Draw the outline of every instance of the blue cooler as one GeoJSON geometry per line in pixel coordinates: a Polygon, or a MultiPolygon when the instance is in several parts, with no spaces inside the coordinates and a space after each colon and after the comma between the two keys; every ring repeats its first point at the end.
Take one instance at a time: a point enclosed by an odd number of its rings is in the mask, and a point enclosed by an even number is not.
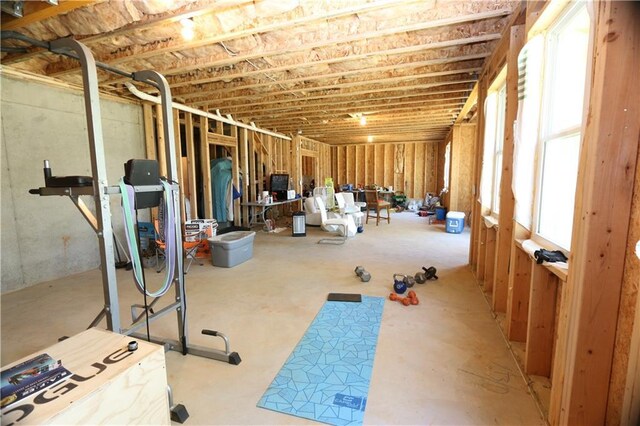
{"type": "Polygon", "coordinates": [[[451,211],[446,214],[446,224],[445,228],[446,232],[451,233],[458,234],[462,232],[464,228],[464,224],[465,212],[459,212],[451,211]]]}

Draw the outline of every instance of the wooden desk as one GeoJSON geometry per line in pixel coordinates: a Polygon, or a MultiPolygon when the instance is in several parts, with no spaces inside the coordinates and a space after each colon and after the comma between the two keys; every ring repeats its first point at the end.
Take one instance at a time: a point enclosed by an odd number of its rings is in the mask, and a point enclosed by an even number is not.
{"type": "Polygon", "coordinates": [[[61,360],[64,367],[72,373],[69,378],[6,407],[2,412],[2,424],[134,424],[170,424],[164,347],[104,330],[92,328],[6,366],[3,370],[25,361],[39,354],[48,354],[56,360],[61,360]],[[138,349],[132,352],[127,351],[127,344],[134,340],[138,341],[138,349]]]}

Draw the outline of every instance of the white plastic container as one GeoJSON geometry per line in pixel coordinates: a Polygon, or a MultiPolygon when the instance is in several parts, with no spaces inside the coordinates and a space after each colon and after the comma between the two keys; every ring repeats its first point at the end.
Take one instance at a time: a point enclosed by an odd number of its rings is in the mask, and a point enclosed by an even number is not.
{"type": "Polygon", "coordinates": [[[230,268],[251,259],[253,255],[253,244],[255,236],[255,232],[251,231],[236,231],[213,237],[208,239],[212,260],[214,266],[230,268]]]}

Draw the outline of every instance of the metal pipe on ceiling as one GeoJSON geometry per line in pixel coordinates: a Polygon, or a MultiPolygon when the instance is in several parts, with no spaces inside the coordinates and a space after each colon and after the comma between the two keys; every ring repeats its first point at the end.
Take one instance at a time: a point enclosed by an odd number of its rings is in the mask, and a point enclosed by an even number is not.
{"type": "MultiPolygon", "coordinates": [[[[221,115],[212,114],[192,108],[172,101],[172,107],[180,110],[209,118],[218,121],[260,133],[286,140],[292,140],[292,138],[285,135],[256,127],[255,124],[249,125],[236,121],[228,114],[226,118],[221,115]]],[[[76,59],[79,57],[74,53],[69,51],[52,49],[50,43],[37,40],[15,31],[0,31],[0,39],[13,39],[23,41],[35,46],[43,48],[49,51],[76,59]]],[[[149,95],[139,90],[129,82],[124,83],[131,93],[141,99],[149,101],[154,103],[161,104],[160,98],[149,95]]],[[[96,62],[96,66],[107,71],[126,77],[133,79],[133,74],[100,62],[96,62]]],[[[16,47],[4,47],[3,51],[22,51],[22,48],[16,47]]],[[[156,84],[150,81],[144,81],[152,86],[158,88],[156,84]]]]}
{"type": "MultiPolygon", "coordinates": [[[[172,102],[172,107],[177,109],[197,115],[202,116],[221,122],[243,128],[256,132],[272,136],[286,140],[292,140],[292,138],[283,134],[259,128],[254,125],[250,125],[236,121],[229,115],[225,117],[221,115],[213,114],[196,109],[176,102],[172,102]]],[[[159,104],[160,102],[160,98],[148,94],[139,90],[136,86],[129,82],[125,82],[125,85],[131,93],[140,99],[159,104]]]]}

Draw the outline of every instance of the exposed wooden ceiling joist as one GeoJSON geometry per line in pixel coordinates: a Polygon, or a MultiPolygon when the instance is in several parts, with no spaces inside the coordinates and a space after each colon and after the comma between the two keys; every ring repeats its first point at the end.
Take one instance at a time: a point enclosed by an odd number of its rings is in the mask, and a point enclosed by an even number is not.
{"type": "MultiPolygon", "coordinates": [[[[329,89],[314,95],[299,95],[297,99],[286,93],[283,94],[263,96],[263,100],[268,100],[272,102],[298,100],[309,100],[327,98],[337,99],[346,98],[365,94],[404,91],[408,93],[414,93],[421,90],[426,94],[429,89],[446,86],[475,83],[477,79],[476,77],[468,78],[452,78],[448,76],[446,78],[440,77],[430,78],[430,81],[422,82],[418,84],[397,84],[390,87],[381,87],[371,86],[356,88],[343,88],[340,90],[333,90],[329,89]]],[[[202,100],[195,99],[188,102],[192,105],[207,105],[216,104],[219,106],[211,106],[210,109],[222,108],[226,105],[232,105],[247,99],[255,98],[255,94],[244,94],[231,97],[214,99],[209,98],[202,100]]]]}
{"type": "Polygon", "coordinates": [[[28,1],[24,3],[23,17],[19,18],[11,17],[3,13],[1,22],[2,30],[5,31],[17,29],[29,25],[36,24],[47,19],[54,18],[59,15],[64,14],[78,8],[84,7],[96,2],[96,0],[61,0],[57,5],[44,2],[28,1]]]}
{"type": "MultiPolygon", "coordinates": [[[[374,143],[442,140],[464,105],[480,71],[519,2],[515,0],[480,0],[467,2],[448,0],[335,0],[317,1],[295,0],[140,0],[133,2],[107,1],[73,2],[76,6],[58,14],[16,24],[14,29],[31,37],[47,41],[70,34],[86,43],[99,61],[130,71],[154,69],[166,75],[175,99],[190,106],[220,113],[264,127],[294,133],[302,129],[305,136],[329,143],[366,143],[366,136],[374,135],[374,143]],[[182,37],[180,20],[190,18],[195,25],[195,38],[188,40],[182,37]],[[353,117],[364,113],[370,122],[363,129],[353,117]]],[[[30,72],[52,76],[70,83],[80,83],[76,61],[33,50],[25,54],[2,53],[2,64],[30,72]]],[[[122,84],[126,79],[99,71],[101,88],[123,96],[133,97],[122,84]]]]}
{"type": "Polygon", "coordinates": [[[409,104],[414,102],[423,103],[438,102],[450,96],[459,95],[466,98],[471,89],[471,83],[457,85],[459,88],[452,88],[444,90],[417,91],[411,95],[403,92],[378,92],[360,96],[353,99],[340,100],[331,98],[305,99],[295,101],[291,100],[279,102],[269,102],[241,103],[237,105],[229,105],[224,108],[229,113],[259,114],[265,111],[270,111],[274,113],[283,113],[292,110],[302,111],[309,109],[320,111],[331,109],[349,108],[353,107],[361,111],[369,106],[374,107],[404,101],[409,104]]]}

